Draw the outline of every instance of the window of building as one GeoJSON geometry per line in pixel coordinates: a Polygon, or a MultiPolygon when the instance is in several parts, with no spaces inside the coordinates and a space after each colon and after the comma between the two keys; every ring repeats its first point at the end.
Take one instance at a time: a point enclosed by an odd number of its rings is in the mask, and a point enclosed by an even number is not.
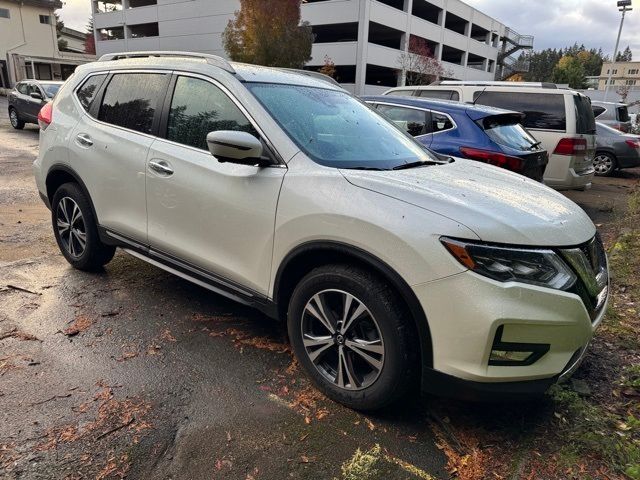
{"type": "Polygon", "coordinates": [[[0,18],[4,18],[9,19],[10,17],[10,10],[5,8],[0,8],[0,18]]]}
{"type": "Polygon", "coordinates": [[[435,5],[429,2],[425,1],[414,1],[412,8],[412,15],[432,23],[440,25],[442,18],[443,10],[435,5]]]}
{"type": "Polygon", "coordinates": [[[386,105],[379,105],[378,110],[386,116],[386,117],[403,130],[415,137],[428,133],[427,128],[427,117],[428,115],[426,111],[402,107],[386,105]]]}
{"type": "Polygon", "coordinates": [[[135,8],[147,6],[157,5],[157,0],[129,0],[129,8],[135,8]]]}
{"type": "Polygon", "coordinates": [[[159,34],[158,23],[148,23],[146,24],[131,25],[130,30],[131,38],[157,37],[159,34]]]}
{"type": "Polygon", "coordinates": [[[204,150],[208,149],[206,138],[210,132],[222,130],[245,131],[259,139],[259,135],[247,118],[225,93],[216,86],[207,81],[189,77],[179,77],[176,84],[169,114],[166,139],[204,150]]]}
{"type": "Polygon", "coordinates": [[[98,36],[101,41],[118,40],[124,39],[124,27],[114,27],[110,28],[103,28],[98,30],[98,36]]]}
{"type": "Polygon", "coordinates": [[[465,52],[459,49],[445,45],[443,45],[442,50],[442,61],[456,64],[463,65],[464,63],[465,52]]]}
{"type": "Polygon", "coordinates": [[[47,15],[39,15],[39,20],[41,24],[45,24],[50,25],[51,23],[51,16],[47,15]]]}
{"type": "Polygon", "coordinates": [[[404,0],[378,0],[382,3],[392,7],[400,10],[404,10],[405,3],[404,0]]]}
{"type": "Polygon", "coordinates": [[[130,73],[132,74],[115,74],[106,89],[104,97],[98,116],[99,120],[121,127],[148,134],[152,133],[154,117],[160,98],[164,98],[167,75],[161,74],[130,73]]]}
{"type": "Polygon", "coordinates": [[[458,33],[462,35],[466,35],[466,30],[469,22],[461,17],[458,16],[450,12],[446,12],[445,23],[445,28],[458,33]]]}
{"type": "Polygon", "coordinates": [[[312,25],[312,31],[315,38],[314,43],[354,42],[357,42],[358,32],[358,25],[357,21],[352,23],[321,25],[312,25]]]}
{"type": "Polygon", "coordinates": [[[100,87],[108,75],[102,74],[100,75],[95,75],[88,78],[80,89],[76,93],[77,97],[84,109],[88,112],[90,109],[93,101],[100,87]]]}
{"type": "Polygon", "coordinates": [[[636,80],[627,80],[626,83],[626,85],[632,86],[636,85],[636,80]]]}
{"type": "Polygon", "coordinates": [[[119,11],[123,9],[122,0],[100,0],[95,3],[95,11],[98,13],[107,13],[115,11],[119,11]]]}
{"type": "Polygon", "coordinates": [[[614,75],[618,73],[618,70],[616,69],[614,69],[612,73],[614,74],[614,75]]]}
{"type": "Polygon", "coordinates": [[[565,131],[566,129],[566,117],[564,96],[562,95],[524,93],[518,92],[501,92],[479,91],[474,94],[474,101],[481,105],[485,105],[525,113],[525,118],[523,124],[526,128],[565,131]]]}
{"type": "Polygon", "coordinates": [[[404,32],[390,27],[373,22],[370,22],[369,31],[369,42],[380,45],[399,50],[401,47],[404,32]]]}

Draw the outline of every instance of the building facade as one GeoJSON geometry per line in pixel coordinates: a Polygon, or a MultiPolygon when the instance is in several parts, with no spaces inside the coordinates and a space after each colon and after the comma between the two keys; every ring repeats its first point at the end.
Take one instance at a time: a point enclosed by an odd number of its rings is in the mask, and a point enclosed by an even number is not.
{"type": "Polygon", "coordinates": [[[77,65],[91,60],[91,58],[81,54],[59,51],[54,11],[62,7],[60,0],[0,0],[0,88],[9,88],[22,79],[31,78],[46,80],[63,80],[72,74],[77,65]]]}
{"type": "MultiPolygon", "coordinates": [[[[458,0],[306,0],[302,6],[302,17],[312,25],[315,36],[311,60],[306,67],[317,69],[323,65],[327,56],[336,64],[336,78],[348,89],[358,94],[378,93],[403,81],[401,56],[407,51],[411,37],[421,38],[436,58],[441,61],[446,77],[463,80],[488,80],[501,79],[517,69],[514,53],[524,48],[533,48],[533,37],[522,37],[503,24],[458,0]]],[[[155,50],[182,50],[223,55],[222,32],[240,5],[239,0],[91,0],[93,8],[97,55],[122,51],[155,50]]]]}
{"type": "Polygon", "coordinates": [[[598,83],[598,90],[605,90],[605,88],[610,74],[611,76],[610,91],[620,87],[627,87],[631,90],[640,90],[640,62],[635,62],[626,62],[604,63],[601,72],[598,83]]]}

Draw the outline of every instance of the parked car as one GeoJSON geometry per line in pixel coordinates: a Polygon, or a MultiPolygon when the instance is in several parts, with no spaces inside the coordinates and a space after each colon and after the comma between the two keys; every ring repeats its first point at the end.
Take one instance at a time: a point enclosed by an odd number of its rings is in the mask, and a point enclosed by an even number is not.
{"type": "Polygon", "coordinates": [[[440,154],[479,161],[507,169],[541,182],[548,162],[548,154],[540,147],[540,143],[525,130],[520,123],[524,119],[524,114],[482,106],[476,106],[457,102],[383,96],[363,98],[422,144],[440,154]]]}
{"type": "Polygon", "coordinates": [[[592,106],[596,120],[601,123],[613,128],[624,133],[630,133],[633,126],[632,119],[628,111],[628,106],[622,103],[604,102],[592,100],[592,106]]]}
{"type": "Polygon", "coordinates": [[[38,123],[37,118],[39,112],[44,105],[53,98],[63,83],[56,81],[46,81],[26,80],[16,84],[15,88],[8,94],[8,112],[11,125],[16,129],[23,129],[26,123],[38,123]]]}
{"type": "Polygon", "coordinates": [[[40,152],[33,169],[42,200],[51,208],[53,232],[62,254],[75,269],[95,270],[109,263],[118,247],[140,259],[285,322],[295,355],[313,382],[329,397],[355,409],[376,410],[403,396],[418,378],[424,390],[458,396],[536,394],[575,372],[606,309],[609,287],[606,255],[593,223],[579,207],[562,195],[526,177],[471,160],[441,160],[336,83],[319,74],[230,63],[218,57],[201,54],[150,52],[105,55],[96,63],[82,65],[40,114],[40,152]]]}
{"type": "Polygon", "coordinates": [[[596,175],[603,176],[611,176],[617,169],[632,168],[640,166],[640,137],[623,133],[602,123],[597,122],[597,148],[595,162],[596,175]]]}
{"type": "Polygon", "coordinates": [[[519,82],[473,82],[446,81],[427,86],[399,87],[388,90],[384,95],[401,96],[407,95],[430,98],[446,98],[450,100],[495,107],[525,113],[523,125],[537,140],[542,141],[541,145],[549,154],[549,163],[545,171],[544,180],[547,185],[557,189],[580,189],[589,188],[595,173],[593,166],[596,145],[595,132],[595,121],[589,98],[577,92],[565,89],[559,89],[553,84],[519,82]]]}

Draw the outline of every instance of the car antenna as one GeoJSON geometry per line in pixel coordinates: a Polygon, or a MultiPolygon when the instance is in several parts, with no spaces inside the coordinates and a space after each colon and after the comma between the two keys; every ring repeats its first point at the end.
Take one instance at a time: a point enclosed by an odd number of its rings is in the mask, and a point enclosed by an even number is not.
{"type": "Polygon", "coordinates": [[[472,103],[472,105],[476,105],[478,101],[486,91],[487,89],[487,87],[485,87],[480,94],[476,97],[472,103]]]}

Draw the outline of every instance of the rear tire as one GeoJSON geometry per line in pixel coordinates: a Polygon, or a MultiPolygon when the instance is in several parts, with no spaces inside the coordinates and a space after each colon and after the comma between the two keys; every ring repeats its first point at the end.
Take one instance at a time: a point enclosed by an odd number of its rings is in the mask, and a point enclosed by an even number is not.
{"type": "Polygon", "coordinates": [[[595,172],[596,176],[611,176],[615,171],[617,167],[617,162],[615,157],[611,154],[603,152],[595,153],[594,164],[595,172]]]}
{"type": "Polygon", "coordinates": [[[22,130],[25,126],[25,122],[21,120],[20,119],[18,113],[14,108],[10,108],[9,111],[9,116],[10,122],[13,128],[18,130],[22,130]]]}
{"type": "Polygon", "coordinates": [[[102,243],[99,237],[96,221],[88,199],[77,183],[66,183],[59,187],[53,196],[52,207],[52,223],[56,240],[63,255],[72,266],[80,270],[90,271],[98,269],[104,266],[113,258],[116,248],[102,243]]]}
{"type": "Polygon", "coordinates": [[[369,271],[353,266],[337,264],[317,268],[303,278],[293,292],[288,311],[288,332],[293,349],[300,363],[314,384],[331,399],[353,409],[367,411],[378,410],[398,400],[412,384],[418,360],[410,313],[395,291],[382,279],[369,271]]]}

